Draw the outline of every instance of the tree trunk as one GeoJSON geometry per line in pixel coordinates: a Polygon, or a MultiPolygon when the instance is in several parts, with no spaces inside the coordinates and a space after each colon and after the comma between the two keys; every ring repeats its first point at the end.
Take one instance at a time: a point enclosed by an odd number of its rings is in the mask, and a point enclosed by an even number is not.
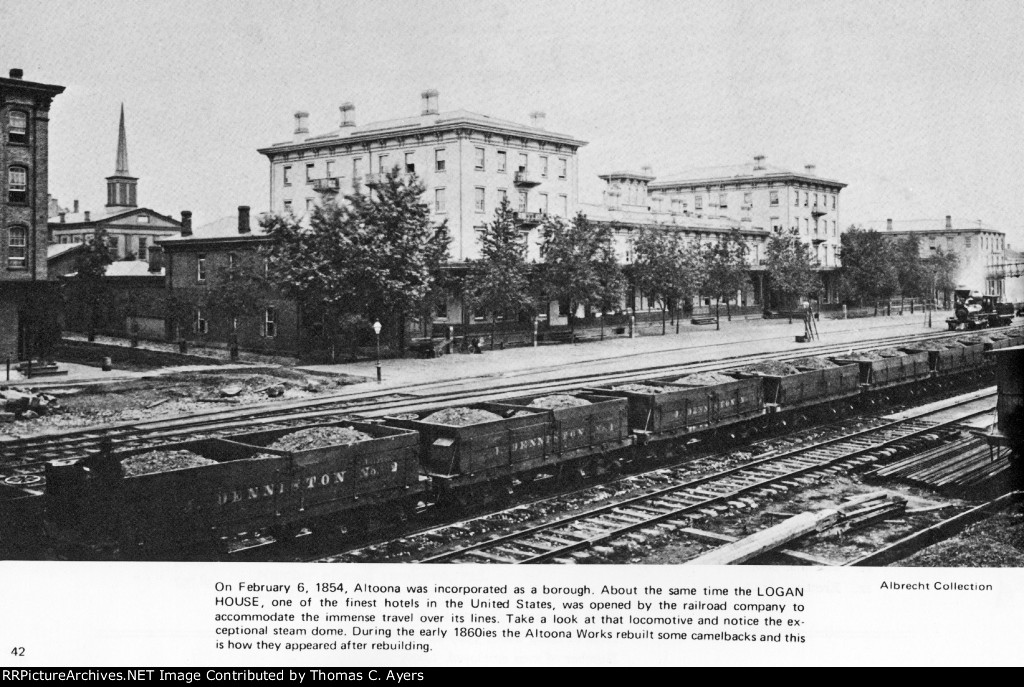
{"type": "Polygon", "coordinates": [[[720,329],[720,313],[719,309],[720,303],[720,298],[716,297],[716,331],[720,329]]]}
{"type": "Polygon", "coordinates": [[[727,321],[731,321],[731,303],[728,299],[726,303],[727,307],[727,321]]]}
{"type": "Polygon", "coordinates": [[[662,334],[665,335],[666,333],[666,308],[664,302],[662,302],[662,334]]]}

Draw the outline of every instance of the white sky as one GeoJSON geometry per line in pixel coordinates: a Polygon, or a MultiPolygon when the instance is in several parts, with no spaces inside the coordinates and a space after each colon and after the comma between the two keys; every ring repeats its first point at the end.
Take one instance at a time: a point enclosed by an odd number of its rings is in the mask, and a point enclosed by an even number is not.
{"type": "Polygon", "coordinates": [[[358,123],[419,113],[419,91],[437,87],[442,110],[465,109],[524,122],[535,108],[548,112],[548,128],[588,140],[580,155],[583,200],[599,199],[599,172],[651,164],[656,175],[694,166],[741,163],[762,152],[770,163],[797,169],[813,161],[821,174],[850,184],[842,193],[841,222],[945,216],[981,219],[1007,231],[1015,248],[1024,244],[1024,197],[1020,184],[1024,137],[1024,3],[1014,0],[929,2],[745,1],[460,1],[292,2],[37,0],[5,3],[0,21],[0,70],[21,66],[27,79],[66,85],[51,111],[50,190],[65,206],[78,197],[86,210],[105,204],[105,177],[114,172],[118,109],[125,102],[131,172],[140,178],[139,203],[170,215],[191,208],[198,224],[232,214],[241,203],[263,211],[268,203],[268,165],[256,148],[290,138],[294,110],[308,109],[312,134],[335,128],[341,102],[354,101],[358,123]]]}

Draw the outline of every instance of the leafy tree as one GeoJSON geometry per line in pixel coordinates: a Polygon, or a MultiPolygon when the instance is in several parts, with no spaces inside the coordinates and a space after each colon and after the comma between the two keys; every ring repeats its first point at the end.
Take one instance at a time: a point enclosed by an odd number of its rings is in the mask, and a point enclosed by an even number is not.
{"type": "Polygon", "coordinates": [[[525,311],[535,310],[535,301],[532,297],[529,280],[529,267],[526,261],[526,249],[524,237],[516,223],[514,212],[506,197],[496,210],[494,221],[486,225],[481,235],[481,259],[472,263],[463,291],[467,303],[473,310],[485,312],[489,315],[494,329],[498,315],[505,317],[525,311]]]}
{"type": "Polygon", "coordinates": [[[931,287],[930,281],[927,277],[924,261],[920,256],[920,245],[919,238],[911,233],[907,238],[897,240],[893,253],[901,297],[918,297],[926,295],[931,287]]]}
{"type": "Polygon", "coordinates": [[[865,299],[875,301],[876,307],[878,299],[888,299],[896,293],[899,287],[899,273],[893,245],[890,240],[878,232],[852,227],[841,236],[841,245],[843,265],[840,271],[839,287],[841,296],[846,300],[855,300],[862,304],[865,299]]]}
{"type": "Polygon", "coordinates": [[[405,177],[395,166],[378,185],[365,194],[360,187],[340,203],[329,201],[313,209],[307,227],[291,216],[268,215],[260,221],[271,240],[262,252],[266,259],[269,283],[290,297],[300,300],[305,308],[320,312],[324,319],[352,324],[380,319],[385,325],[385,336],[404,348],[405,320],[411,314],[421,312],[428,303],[446,259],[450,238],[446,223],[436,226],[431,222],[428,205],[419,201],[425,187],[414,177],[405,177]]]}
{"type": "Polygon", "coordinates": [[[88,310],[87,335],[89,341],[94,341],[100,302],[107,293],[105,278],[107,268],[114,260],[114,250],[107,231],[100,226],[86,241],[84,250],[78,254],[75,265],[74,287],[86,303],[88,310]]]}
{"type": "Polygon", "coordinates": [[[226,270],[220,271],[209,280],[204,303],[218,319],[227,321],[231,324],[229,333],[234,334],[234,324],[237,318],[259,314],[265,307],[267,291],[266,279],[259,275],[259,270],[246,269],[239,264],[226,270]]]}
{"type": "Polygon", "coordinates": [[[719,301],[725,300],[727,307],[727,317],[731,321],[730,302],[746,284],[748,279],[748,267],[746,262],[747,244],[738,230],[733,229],[728,235],[703,250],[701,255],[706,271],[706,280],[702,290],[707,294],[716,297],[716,318],[719,301]]]}
{"type": "MultiPolygon", "coordinates": [[[[663,334],[665,330],[664,313],[670,303],[674,311],[679,304],[697,292],[702,284],[697,251],[687,247],[676,231],[663,227],[651,228],[643,227],[633,244],[634,259],[631,270],[635,287],[661,302],[663,314],[663,334]]],[[[678,322],[678,312],[673,312],[674,317],[678,322]]]]}
{"type": "Polygon", "coordinates": [[[820,279],[817,273],[807,245],[801,240],[797,230],[792,229],[787,232],[773,233],[769,238],[766,245],[766,269],[773,287],[790,308],[798,297],[809,295],[820,287],[820,279]]]}
{"type": "Polygon", "coordinates": [[[541,228],[543,240],[541,251],[540,282],[548,297],[568,304],[570,329],[575,327],[575,314],[578,308],[604,307],[620,299],[625,280],[615,258],[611,226],[606,224],[592,224],[580,212],[570,223],[559,217],[548,217],[541,228]]]}
{"type": "Polygon", "coordinates": [[[954,253],[948,253],[939,248],[934,255],[922,261],[923,271],[923,278],[933,299],[937,297],[938,292],[942,291],[944,303],[948,304],[950,292],[956,288],[960,265],[959,256],[954,253]]]}

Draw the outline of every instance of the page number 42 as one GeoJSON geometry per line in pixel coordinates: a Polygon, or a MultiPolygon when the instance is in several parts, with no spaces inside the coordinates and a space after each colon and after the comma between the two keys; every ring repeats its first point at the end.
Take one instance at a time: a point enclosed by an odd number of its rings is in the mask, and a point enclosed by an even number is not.
{"type": "Polygon", "coordinates": [[[18,657],[23,657],[25,654],[25,647],[15,647],[10,651],[11,655],[18,657]]]}

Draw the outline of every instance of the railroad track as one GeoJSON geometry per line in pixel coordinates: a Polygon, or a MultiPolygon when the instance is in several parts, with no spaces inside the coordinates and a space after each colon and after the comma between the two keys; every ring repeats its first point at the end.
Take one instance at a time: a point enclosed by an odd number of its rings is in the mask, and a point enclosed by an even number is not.
{"type": "Polygon", "coordinates": [[[767,497],[802,486],[810,478],[829,473],[839,474],[895,453],[900,444],[928,434],[942,433],[972,416],[990,413],[991,408],[941,422],[928,422],[924,418],[950,408],[973,403],[980,397],[995,397],[995,392],[985,392],[939,410],[928,410],[915,417],[898,420],[753,461],[740,466],[660,488],[653,492],[627,498],[585,512],[571,515],[484,541],[464,545],[417,560],[421,563],[462,562],[520,564],[564,560],[572,554],[666,522],[691,520],[758,505],[753,497],[767,497]]]}
{"type": "Polygon", "coordinates": [[[328,422],[354,416],[373,418],[396,413],[414,412],[428,408],[480,402],[533,393],[550,393],[592,385],[600,385],[694,372],[719,370],[761,360],[783,361],[809,355],[827,355],[848,351],[900,345],[940,338],[956,338],[956,334],[940,333],[892,337],[854,344],[819,345],[796,352],[744,355],[685,363],[651,366],[623,372],[600,372],[566,376],[554,381],[509,381],[505,379],[486,378],[488,389],[467,391],[461,388],[445,392],[444,386],[464,387],[468,380],[458,380],[447,384],[432,382],[408,386],[399,391],[370,391],[342,393],[325,397],[271,403],[234,410],[203,412],[176,418],[111,424],[14,439],[0,439],[0,466],[15,466],[24,472],[49,460],[79,458],[99,450],[100,443],[108,439],[118,451],[149,448],[168,443],[229,434],[249,429],[255,421],[263,429],[283,428],[313,421],[328,422]]]}

